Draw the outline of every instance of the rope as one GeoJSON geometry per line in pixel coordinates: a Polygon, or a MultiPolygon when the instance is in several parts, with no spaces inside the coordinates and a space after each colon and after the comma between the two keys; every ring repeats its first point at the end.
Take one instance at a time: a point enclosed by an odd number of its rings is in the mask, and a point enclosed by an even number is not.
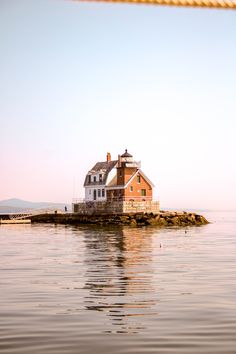
{"type": "Polygon", "coordinates": [[[236,9],[236,0],[231,1],[229,0],[75,0],[73,1],[92,2],[103,2],[124,3],[137,4],[158,5],[170,6],[185,7],[197,7],[208,8],[229,9],[236,9]]]}

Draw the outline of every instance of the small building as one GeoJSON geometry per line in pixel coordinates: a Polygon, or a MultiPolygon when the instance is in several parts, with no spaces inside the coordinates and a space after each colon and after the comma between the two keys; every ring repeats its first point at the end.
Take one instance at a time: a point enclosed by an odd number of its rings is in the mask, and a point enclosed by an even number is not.
{"type": "Polygon", "coordinates": [[[90,214],[99,213],[121,213],[144,212],[159,212],[159,201],[153,201],[153,191],[154,185],[141,169],[141,163],[134,161],[133,157],[126,149],[123,154],[118,156],[118,160],[111,160],[111,155],[107,152],[106,161],[96,163],[88,172],[85,178],[84,186],[85,190],[85,200],[81,203],[75,201],[73,204],[73,211],[79,213],[90,214]]]}
{"type": "Polygon", "coordinates": [[[106,188],[107,200],[120,200],[139,201],[143,201],[152,200],[153,193],[153,189],[154,185],[150,180],[143,172],[140,167],[142,163],[133,161],[133,157],[126,149],[125,153],[118,157],[118,162],[116,168],[117,172],[113,179],[109,182],[106,188]]]}
{"type": "Polygon", "coordinates": [[[111,154],[107,152],[106,161],[98,162],[93,166],[91,170],[89,170],[85,178],[84,184],[85,192],[85,202],[94,201],[106,201],[107,197],[106,192],[106,188],[107,186],[115,176],[116,172],[117,160],[111,160],[111,154]]]}

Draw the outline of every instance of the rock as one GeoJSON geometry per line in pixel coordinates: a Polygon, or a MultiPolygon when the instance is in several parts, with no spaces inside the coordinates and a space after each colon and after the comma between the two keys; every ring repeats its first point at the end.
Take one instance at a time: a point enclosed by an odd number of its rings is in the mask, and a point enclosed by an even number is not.
{"type": "Polygon", "coordinates": [[[163,212],[165,211],[155,214],[151,213],[123,214],[111,214],[91,215],[79,214],[75,213],[57,214],[46,214],[36,215],[31,217],[31,222],[55,223],[58,224],[88,224],[109,225],[109,224],[138,226],[149,225],[155,225],[160,227],[171,226],[177,226],[204,225],[208,223],[204,216],[193,213],[181,212],[163,212]]]}

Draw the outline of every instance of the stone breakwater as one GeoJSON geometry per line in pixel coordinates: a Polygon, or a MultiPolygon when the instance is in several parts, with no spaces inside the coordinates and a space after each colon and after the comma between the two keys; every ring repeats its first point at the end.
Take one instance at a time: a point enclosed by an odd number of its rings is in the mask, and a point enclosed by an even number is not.
{"type": "Polygon", "coordinates": [[[119,225],[142,226],[150,225],[162,227],[178,226],[182,227],[189,226],[198,226],[208,224],[208,222],[204,216],[195,213],[183,212],[172,212],[162,211],[156,214],[150,213],[110,214],[92,215],[88,215],[72,213],[59,214],[59,213],[50,214],[46,214],[36,215],[31,217],[31,222],[42,223],[69,224],[77,225],[82,224],[110,225],[119,225]]]}

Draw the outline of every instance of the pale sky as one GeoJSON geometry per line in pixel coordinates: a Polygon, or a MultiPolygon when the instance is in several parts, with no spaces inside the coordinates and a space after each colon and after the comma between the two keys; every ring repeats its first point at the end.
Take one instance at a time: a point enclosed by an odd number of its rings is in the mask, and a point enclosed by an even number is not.
{"type": "Polygon", "coordinates": [[[86,172],[98,161],[104,161],[108,150],[114,159],[127,148],[137,161],[142,160],[142,169],[155,185],[155,195],[160,201],[162,207],[185,208],[236,209],[236,165],[235,161],[236,141],[236,11],[228,10],[188,9],[133,5],[84,3],[60,0],[0,0],[0,7],[0,124],[0,200],[14,197],[34,201],[71,202],[73,197],[83,197],[83,183],[86,172]]]}

